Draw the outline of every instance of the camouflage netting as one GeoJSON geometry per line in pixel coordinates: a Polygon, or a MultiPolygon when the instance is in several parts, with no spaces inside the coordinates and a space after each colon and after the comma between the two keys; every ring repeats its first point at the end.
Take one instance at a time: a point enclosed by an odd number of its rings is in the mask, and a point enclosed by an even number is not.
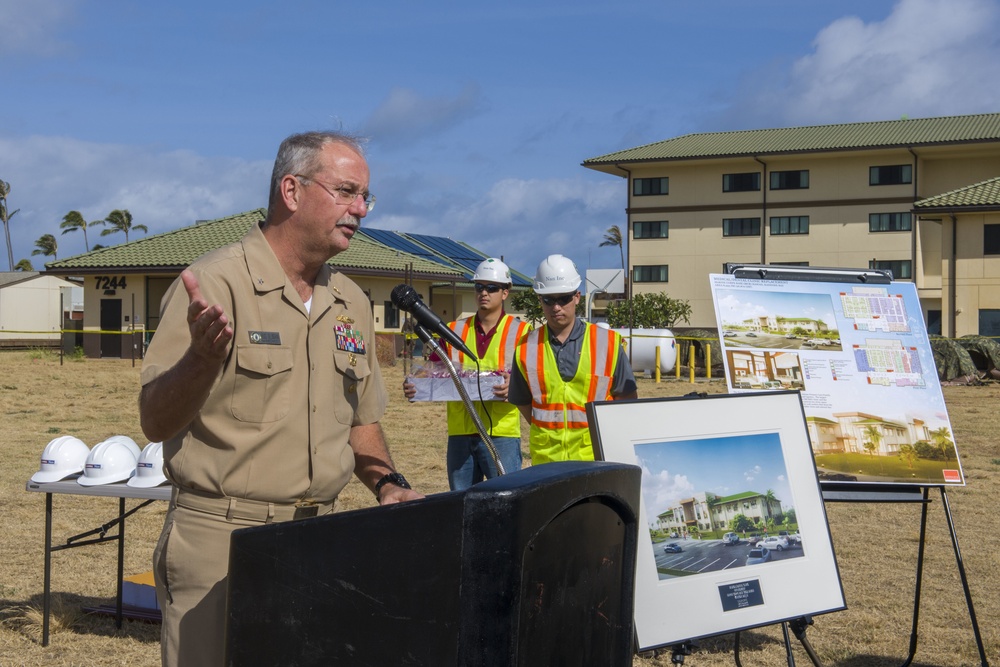
{"type": "Polygon", "coordinates": [[[958,380],[967,382],[979,378],[979,373],[967,350],[953,339],[931,336],[930,342],[939,378],[942,381],[958,380]]]}
{"type": "Polygon", "coordinates": [[[991,338],[975,335],[966,335],[954,341],[967,351],[978,370],[989,373],[993,377],[997,377],[997,369],[1000,369],[1000,344],[991,338]]]}

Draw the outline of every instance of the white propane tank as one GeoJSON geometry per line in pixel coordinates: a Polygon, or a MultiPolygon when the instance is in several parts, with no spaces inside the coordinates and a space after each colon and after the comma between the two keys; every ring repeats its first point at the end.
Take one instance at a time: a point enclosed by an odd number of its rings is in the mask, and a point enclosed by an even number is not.
{"type": "MultiPolygon", "coordinates": [[[[676,342],[670,329],[639,329],[616,328],[611,330],[622,335],[627,344],[627,349],[631,351],[631,363],[633,372],[648,372],[651,376],[655,372],[656,347],[660,347],[660,373],[663,374],[673,370],[676,360],[676,342]]],[[[607,329],[611,328],[605,323],[597,323],[599,327],[607,329]]]]}

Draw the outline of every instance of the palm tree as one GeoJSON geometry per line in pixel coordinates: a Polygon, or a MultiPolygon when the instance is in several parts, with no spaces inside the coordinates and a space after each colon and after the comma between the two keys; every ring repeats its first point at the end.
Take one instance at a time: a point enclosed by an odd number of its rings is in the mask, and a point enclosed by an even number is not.
{"type": "Polygon", "coordinates": [[[930,432],[933,441],[936,447],[940,450],[946,461],[950,461],[950,457],[952,449],[953,443],[951,439],[951,433],[947,427],[943,426],[930,432]]]}
{"type": "Polygon", "coordinates": [[[20,209],[9,212],[6,199],[11,190],[10,184],[0,179],[0,220],[3,224],[7,251],[9,270],[13,271],[14,266],[12,249],[9,228],[9,221],[20,209]]]}
{"type": "Polygon", "coordinates": [[[51,256],[57,259],[57,242],[55,237],[51,234],[43,234],[35,243],[36,249],[32,251],[32,255],[36,255],[51,256]]]}
{"type": "Polygon", "coordinates": [[[121,231],[125,233],[126,243],[129,241],[129,232],[132,230],[139,230],[144,232],[148,232],[148,228],[144,225],[140,224],[133,224],[132,214],[126,209],[121,210],[115,209],[101,222],[111,227],[101,231],[101,237],[121,231]]]}
{"type": "Polygon", "coordinates": [[[34,268],[32,264],[28,259],[24,258],[17,263],[14,268],[15,271],[28,272],[33,272],[34,268]]]}
{"type": "Polygon", "coordinates": [[[875,452],[878,449],[882,439],[882,434],[876,425],[870,424],[864,428],[863,434],[867,437],[867,439],[864,444],[864,449],[873,457],[875,452]]]}
{"type": "Polygon", "coordinates": [[[764,500],[765,511],[769,519],[771,516],[771,504],[778,501],[777,500],[775,493],[772,489],[768,489],[763,496],[764,500]]]}
{"type": "Polygon", "coordinates": [[[61,235],[78,230],[82,230],[84,235],[86,249],[88,253],[90,250],[87,234],[87,227],[97,224],[101,224],[102,221],[95,221],[88,223],[79,211],[73,210],[65,215],[60,227],[63,230],[61,235]]]}
{"type": "Polygon", "coordinates": [[[623,244],[623,239],[621,230],[619,226],[613,225],[605,232],[604,240],[599,245],[599,247],[611,246],[615,246],[619,247],[622,269],[625,269],[624,263],[623,244]]]}

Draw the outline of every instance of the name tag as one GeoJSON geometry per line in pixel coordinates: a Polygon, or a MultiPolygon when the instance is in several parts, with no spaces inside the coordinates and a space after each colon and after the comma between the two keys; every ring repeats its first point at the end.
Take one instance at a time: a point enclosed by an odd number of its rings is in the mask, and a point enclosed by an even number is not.
{"type": "Polygon", "coordinates": [[[275,345],[281,345],[279,332],[253,331],[249,331],[249,339],[252,344],[275,345]]]}

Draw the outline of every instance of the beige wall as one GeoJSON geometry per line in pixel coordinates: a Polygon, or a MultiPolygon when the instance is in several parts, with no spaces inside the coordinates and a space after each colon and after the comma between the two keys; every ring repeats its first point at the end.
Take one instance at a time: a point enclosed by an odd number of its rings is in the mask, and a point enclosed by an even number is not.
{"type": "Polygon", "coordinates": [[[0,341],[59,341],[63,324],[62,319],[63,307],[68,311],[71,307],[70,303],[62,304],[60,288],[65,287],[75,287],[74,283],[69,282],[58,277],[41,275],[0,289],[0,341]]]}
{"type": "MultiPolygon", "coordinates": [[[[767,176],[762,176],[762,191],[727,193],[722,192],[723,173],[762,172],[763,166],[751,158],[679,161],[638,166],[632,169],[632,178],[670,177],[668,196],[632,196],[629,181],[629,266],[668,264],[668,283],[633,283],[634,293],[665,292],[671,297],[689,301],[692,307],[691,327],[711,328],[716,326],[708,275],[721,272],[725,262],[756,263],[806,262],[815,267],[867,268],[870,261],[911,260],[913,273],[926,309],[942,308],[942,283],[948,267],[942,261],[946,230],[941,223],[913,220],[914,232],[869,232],[869,213],[910,212],[914,201],[1000,175],[1000,147],[961,146],[920,150],[912,184],[869,186],[869,167],[915,163],[914,155],[904,149],[797,155],[763,158],[768,171],[809,170],[809,189],[770,190],[767,176]],[[722,237],[723,218],[761,217],[763,248],[760,237],[722,237]],[[808,235],[770,235],[769,218],[778,216],[810,216],[808,235]],[[669,239],[632,239],[632,222],[669,220],[669,239]]],[[[959,280],[967,284],[958,298],[963,311],[958,330],[967,334],[977,331],[979,305],[993,297],[976,293],[995,289],[995,283],[973,284],[974,276],[1000,273],[1000,259],[982,258],[982,221],[977,232],[969,231],[968,266],[959,265],[959,280]]]]}

